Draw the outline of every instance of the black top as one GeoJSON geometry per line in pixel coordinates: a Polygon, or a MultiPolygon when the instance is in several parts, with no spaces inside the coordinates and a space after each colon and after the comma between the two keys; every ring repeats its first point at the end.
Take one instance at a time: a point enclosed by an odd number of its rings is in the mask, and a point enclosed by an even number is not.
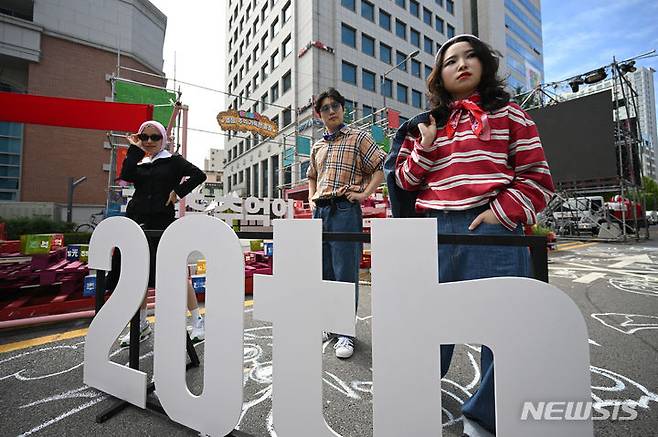
{"type": "Polygon", "coordinates": [[[181,198],[187,195],[196,187],[206,180],[206,176],[204,172],[181,156],[177,154],[167,158],[160,158],[151,163],[138,164],[145,155],[144,151],[135,145],[130,145],[121,172],[120,178],[134,184],[135,192],[127,207],[126,216],[141,224],[146,224],[145,229],[153,229],[164,228],[174,220],[175,210],[173,204],[166,205],[169,195],[172,190],[181,198]],[[190,177],[186,181],[181,183],[182,177],[190,177]]]}

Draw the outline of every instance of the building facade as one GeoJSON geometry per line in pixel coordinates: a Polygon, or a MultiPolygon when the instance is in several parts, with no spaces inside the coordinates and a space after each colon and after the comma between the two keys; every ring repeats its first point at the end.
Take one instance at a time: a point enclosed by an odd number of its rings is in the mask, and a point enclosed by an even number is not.
{"type": "MultiPolygon", "coordinates": [[[[654,180],[658,179],[656,155],[658,146],[658,135],[656,123],[656,103],[654,87],[654,69],[646,67],[639,67],[633,72],[629,72],[625,74],[636,93],[637,115],[631,104],[620,107],[620,117],[625,120],[629,115],[633,117],[637,116],[642,140],[639,147],[640,157],[642,165],[642,174],[654,180]]],[[[613,88],[613,79],[609,78],[602,81],[582,88],[575,92],[566,93],[562,97],[568,100],[599,92],[613,88]]],[[[623,98],[617,95],[618,101],[623,102],[623,98]]],[[[615,97],[613,93],[613,101],[615,97]]]]}
{"type": "Polygon", "coordinates": [[[202,187],[202,192],[205,197],[210,200],[214,199],[216,197],[223,195],[223,174],[225,162],[225,158],[224,149],[211,148],[208,153],[208,157],[204,159],[204,171],[206,174],[207,178],[202,187]]]}
{"type": "Polygon", "coordinates": [[[465,28],[468,33],[475,34],[491,45],[502,54],[501,69],[506,78],[511,92],[516,93],[526,91],[543,82],[544,77],[543,56],[543,45],[541,11],[541,0],[465,0],[464,5],[465,28]]]}
{"type": "MultiPolygon", "coordinates": [[[[48,96],[100,100],[112,100],[111,74],[116,74],[119,55],[120,65],[162,75],[163,59],[162,53],[167,18],[147,0],[109,0],[94,4],[85,0],[37,0],[31,1],[13,0],[0,3],[0,90],[48,96]]],[[[87,180],[75,189],[74,203],[104,207],[106,201],[110,166],[110,151],[105,132],[35,125],[0,122],[0,200],[65,203],[68,178],[86,176],[87,180]]],[[[161,86],[161,81],[131,72],[121,72],[122,77],[161,86]]]]}
{"type": "Polygon", "coordinates": [[[438,48],[448,38],[464,31],[463,0],[392,0],[388,1],[348,0],[321,2],[309,2],[298,0],[230,0],[227,5],[227,78],[229,95],[225,107],[260,113],[277,122],[281,134],[267,141],[260,136],[243,133],[232,134],[226,143],[226,161],[224,177],[224,192],[261,197],[280,197],[283,188],[296,185],[305,179],[308,157],[302,149],[290,157],[283,150],[294,148],[296,133],[314,142],[321,137],[322,125],[313,108],[314,97],[329,87],[336,87],[348,101],[346,108],[354,120],[376,113],[386,106],[400,112],[401,122],[426,108],[425,83],[434,63],[434,57],[438,48]]]}

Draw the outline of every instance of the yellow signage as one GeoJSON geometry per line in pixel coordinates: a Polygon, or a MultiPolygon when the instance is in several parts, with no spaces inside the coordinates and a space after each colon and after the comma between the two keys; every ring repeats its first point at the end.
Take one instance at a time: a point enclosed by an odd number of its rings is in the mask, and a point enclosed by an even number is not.
{"type": "Polygon", "coordinates": [[[275,137],[278,133],[278,125],[267,117],[257,113],[245,111],[230,110],[221,112],[217,115],[217,120],[222,130],[243,131],[248,131],[257,133],[264,136],[275,137]]]}

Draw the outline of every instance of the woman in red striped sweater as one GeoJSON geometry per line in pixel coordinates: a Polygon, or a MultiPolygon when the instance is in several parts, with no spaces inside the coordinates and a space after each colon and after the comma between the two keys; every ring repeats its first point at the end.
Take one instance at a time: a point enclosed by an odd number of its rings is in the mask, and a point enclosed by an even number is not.
{"type": "MultiPolygon", "coordinates": [[[[405,139],[397,159],[395,174],[397,183],[402,189],[418,191],[416,211],[437,219],[438,233],[445,234],[514,235],[523,233],[523,225],[536,223],[536,214],[542,210],[553,195],[554,187],[535,124],[518,105],[510,101],[510,96],[504,89],[504,82],[497,77],[498,57],[491,47],[473,35],[459,35],[448,40],[439,50],[433,71],[428,80],[428,92],[432,106],[429,123],[419,123],[419,137],[405,139]]],[[[441,245],[439,249],[439,282],[447,282],[501,276],[531,276],[528,248],[494,246],[490,247],[441,245]]],[[[465,420],[465,434],[479,435],[471,430],[478,425],[495,434],[493,352],[484,345],[481,351],[482,378],[479,390],[462,406],[463,415],[473,421],[465,420]]],[[[442,346],[442,377],[447,372],[454,346],[442,346]]]]}

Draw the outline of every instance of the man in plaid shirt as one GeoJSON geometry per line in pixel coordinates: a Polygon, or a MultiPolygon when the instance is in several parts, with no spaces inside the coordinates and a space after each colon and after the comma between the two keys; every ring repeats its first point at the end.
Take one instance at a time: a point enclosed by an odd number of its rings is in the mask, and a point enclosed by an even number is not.
{"type": "MultiPolygon", "coordinates": [[[[330,88],[319,96],[315,103],[315,110],[320,115],[325,127],[323,138],[316,142],[311,150],[310,163],[307,174],[309,182],[309,203],[313,211],[313,218],[321,218],[323,222],[323,232],[361,232],[363,226],[360,202],[370,196],[383,181],[383,163],[386,153],[376,145],[368,132],[347,127],[343,123],[345,99],[336,89],[330,88]]],[[[362,247],[361,243],[329,241],[323,243],[323,279],[355,283],[356,304],[358,308],[358,276],[362,247]]],[[[338,335],[338,340],[334,348],[338,358],[348,358],[352,356],[354,348],[354,338],[338,335]]],[[[328,340],[334,334],[325,333],[323,340],[328,340]]]]}

